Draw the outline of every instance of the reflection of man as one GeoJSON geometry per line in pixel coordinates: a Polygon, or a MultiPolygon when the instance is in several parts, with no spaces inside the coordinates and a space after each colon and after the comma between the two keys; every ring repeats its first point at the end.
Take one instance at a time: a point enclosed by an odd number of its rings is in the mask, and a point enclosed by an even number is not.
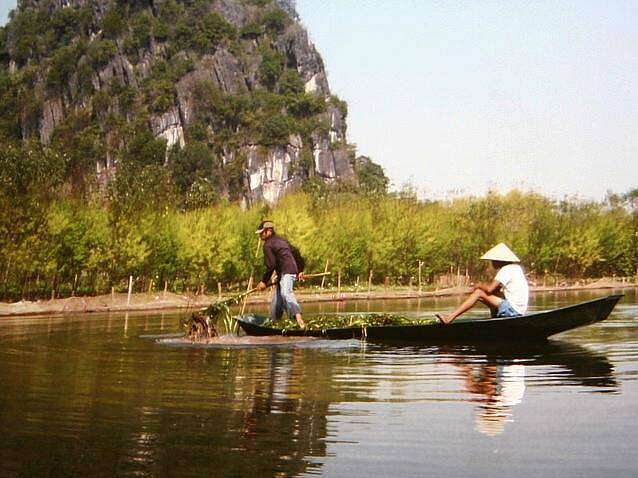
{"type": "Polygon", "coordinates": [[[486,399],[483,405],[481,406],[482,410],[476,417],[476,430],[492,437],[503,432],[505,424],[511,414],[511,407],[517,404],[522,400],[525,390],[525,370],[523,365],[514,364],[512,365],[503,365],[489,366],[493,371],[494,380],[492,384],[493,386],[486,389],[486,399]]]}
{"type": "Polygon", "coordinates": [[[299,326],[303,328],[305,324],[302,317],[301,309],[293,292],[293,286],[296,279],[303,280],[303,271],[305,262],[299,251],[284,238],[275,233],[273,221],[262,221],[256,232],[264,243],[264,255],[265,271],[261,281],[257,286],[257,290],[264,290],[271,278],[273,272],[277,272],[279,279],[271,304],[271,319],[276,320],[281,318],[285,309],[289,316],[294,316],[299,326]]]}

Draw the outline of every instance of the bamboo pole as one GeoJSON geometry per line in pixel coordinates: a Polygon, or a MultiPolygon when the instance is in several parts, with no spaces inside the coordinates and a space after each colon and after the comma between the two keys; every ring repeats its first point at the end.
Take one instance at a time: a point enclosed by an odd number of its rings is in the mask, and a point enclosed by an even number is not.
{"type": "Polygon", "coordinates": [[[341,270],[339,270],[338,273],[338,297],[342,296],[341,295],[341,270]]]}
{"type": "Polygon", "coordinates": [[[368,285],[368,296],[370,296],[371,292],[371,287],[373,272],[372,268],[369,272],[368,285]]]}
{"type": "Polygon", "coordinates": [[[331,272],[324,272],[322,273],[318,273],[304,274],[304,278],[325,277],[326,276],[331,275],[331,272]]]}
{"type": "Polygon", "coordinates": [[[418,263],[418,291],[420,295],[422,292],[422,269],[423,261],[419,260],[418,263]]]}
{"type": "Polygon", "coordinates": [[[258,237],[255,252],[251,269],[251,272],[246,290],[246,294],[243,300],[240,315],[244,315],[245,308],[247,303],[248,293],[252,288],[253,284],[253,279],[254,271],[256,266],[256,262],[259,251],[260,242],[262,241],[258,237]]]}
{"type": "Polygon", "coordinates": [[[218,299],[221,300],[222,296],[222,286],[221,282],[219,282],[217,283],[218,287],[218,299]]]}

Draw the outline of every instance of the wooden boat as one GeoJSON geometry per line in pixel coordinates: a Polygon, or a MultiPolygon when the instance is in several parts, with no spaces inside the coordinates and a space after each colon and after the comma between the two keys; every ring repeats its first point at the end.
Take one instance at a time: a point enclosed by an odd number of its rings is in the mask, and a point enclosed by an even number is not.
{"type": "Polygon", "coordinates": [[[370,341],[399,342],[405,343],[416,342],[426,343],[457,342],[469,343],[478,342],[511,341],[540,341],[556,334],[605,320],[623,295],[613,295],[556,309],[531,313],[527,315],[511,318],[473,319],[458,319],[450,324],[435,323],[414,325],[351,327],[319,330],[313,329],[280,329],[271,327],[268,317],[256,315],[246,315],[234,317],[246,334],[256,336],[282,335],[287,336],[311,336],[332,339],[341,339],[364,338],[370,341]]]}

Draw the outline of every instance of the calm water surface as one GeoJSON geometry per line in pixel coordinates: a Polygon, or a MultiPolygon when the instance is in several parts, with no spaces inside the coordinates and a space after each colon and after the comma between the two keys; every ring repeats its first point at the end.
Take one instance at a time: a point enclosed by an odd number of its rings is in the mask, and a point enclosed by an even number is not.
{"type": "MultiPolygon", "coordinates": [[[[219,476],[256,477],[319,476],[342,477],[492,476],[638,477],[635,447],[638,442],[638,301],[635,290],[628,290],[608,321],[560,335],[548,343],[534,347],[510,346],[488,349],[465,346],[383,346],[354,341],[321,341],[261,346],[202,347],[168,345],[147,336],[179,333],[178,315],[162,314],[0,319],[0,476],[219,476]]],[[[458,298],[399,301],[379,301],[305,305],[306,314],[351,311],[396,311],[419,316],[453,308],[458,298]]],[[[535,295],[534,309],[552,308],[605,295],[613,291],[535,295]]]]}

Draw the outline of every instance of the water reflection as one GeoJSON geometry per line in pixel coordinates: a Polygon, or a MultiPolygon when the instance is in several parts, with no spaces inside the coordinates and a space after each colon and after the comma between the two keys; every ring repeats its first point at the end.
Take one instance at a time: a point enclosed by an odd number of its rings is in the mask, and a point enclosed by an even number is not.
{"type": "Polygon", "coordinates": [[[479,365],[459,364],[459,368],[465,377],[465,387],[469,394],[481,396],[478,400],[480,404],[476,412],[476,429],[488,435],[493,436],[503,432],[506,422],[511,415],[511,408],[522,400],[525,390],[525,367],[519,364],[505,365],[499,365],[483,364],[479,365]]]}
{"type": "Polygon", "coordinates": [[[503,433],[506,423],[514,421],[513,407],[523,400],[526,389],[526,375],[530,376],[533,386],[543,386],[578,385],[590,388],[593,392],[614,393],[618,391],[618,383],[614,376],[614,370],[606,356],[578,345],[557,341],[552,341],[535,345],[521,346],[521,345],[460,348],[455,349],[443,347],[437,352],[446,355],[462,377],[465,389],[470,396],[470,401],[477,403],[475,414],[476,430],[490,436],[494,436],[503,433]],[[551,372],[539,376],[534,370],[541,367],[551,367],[551,372]]]}

